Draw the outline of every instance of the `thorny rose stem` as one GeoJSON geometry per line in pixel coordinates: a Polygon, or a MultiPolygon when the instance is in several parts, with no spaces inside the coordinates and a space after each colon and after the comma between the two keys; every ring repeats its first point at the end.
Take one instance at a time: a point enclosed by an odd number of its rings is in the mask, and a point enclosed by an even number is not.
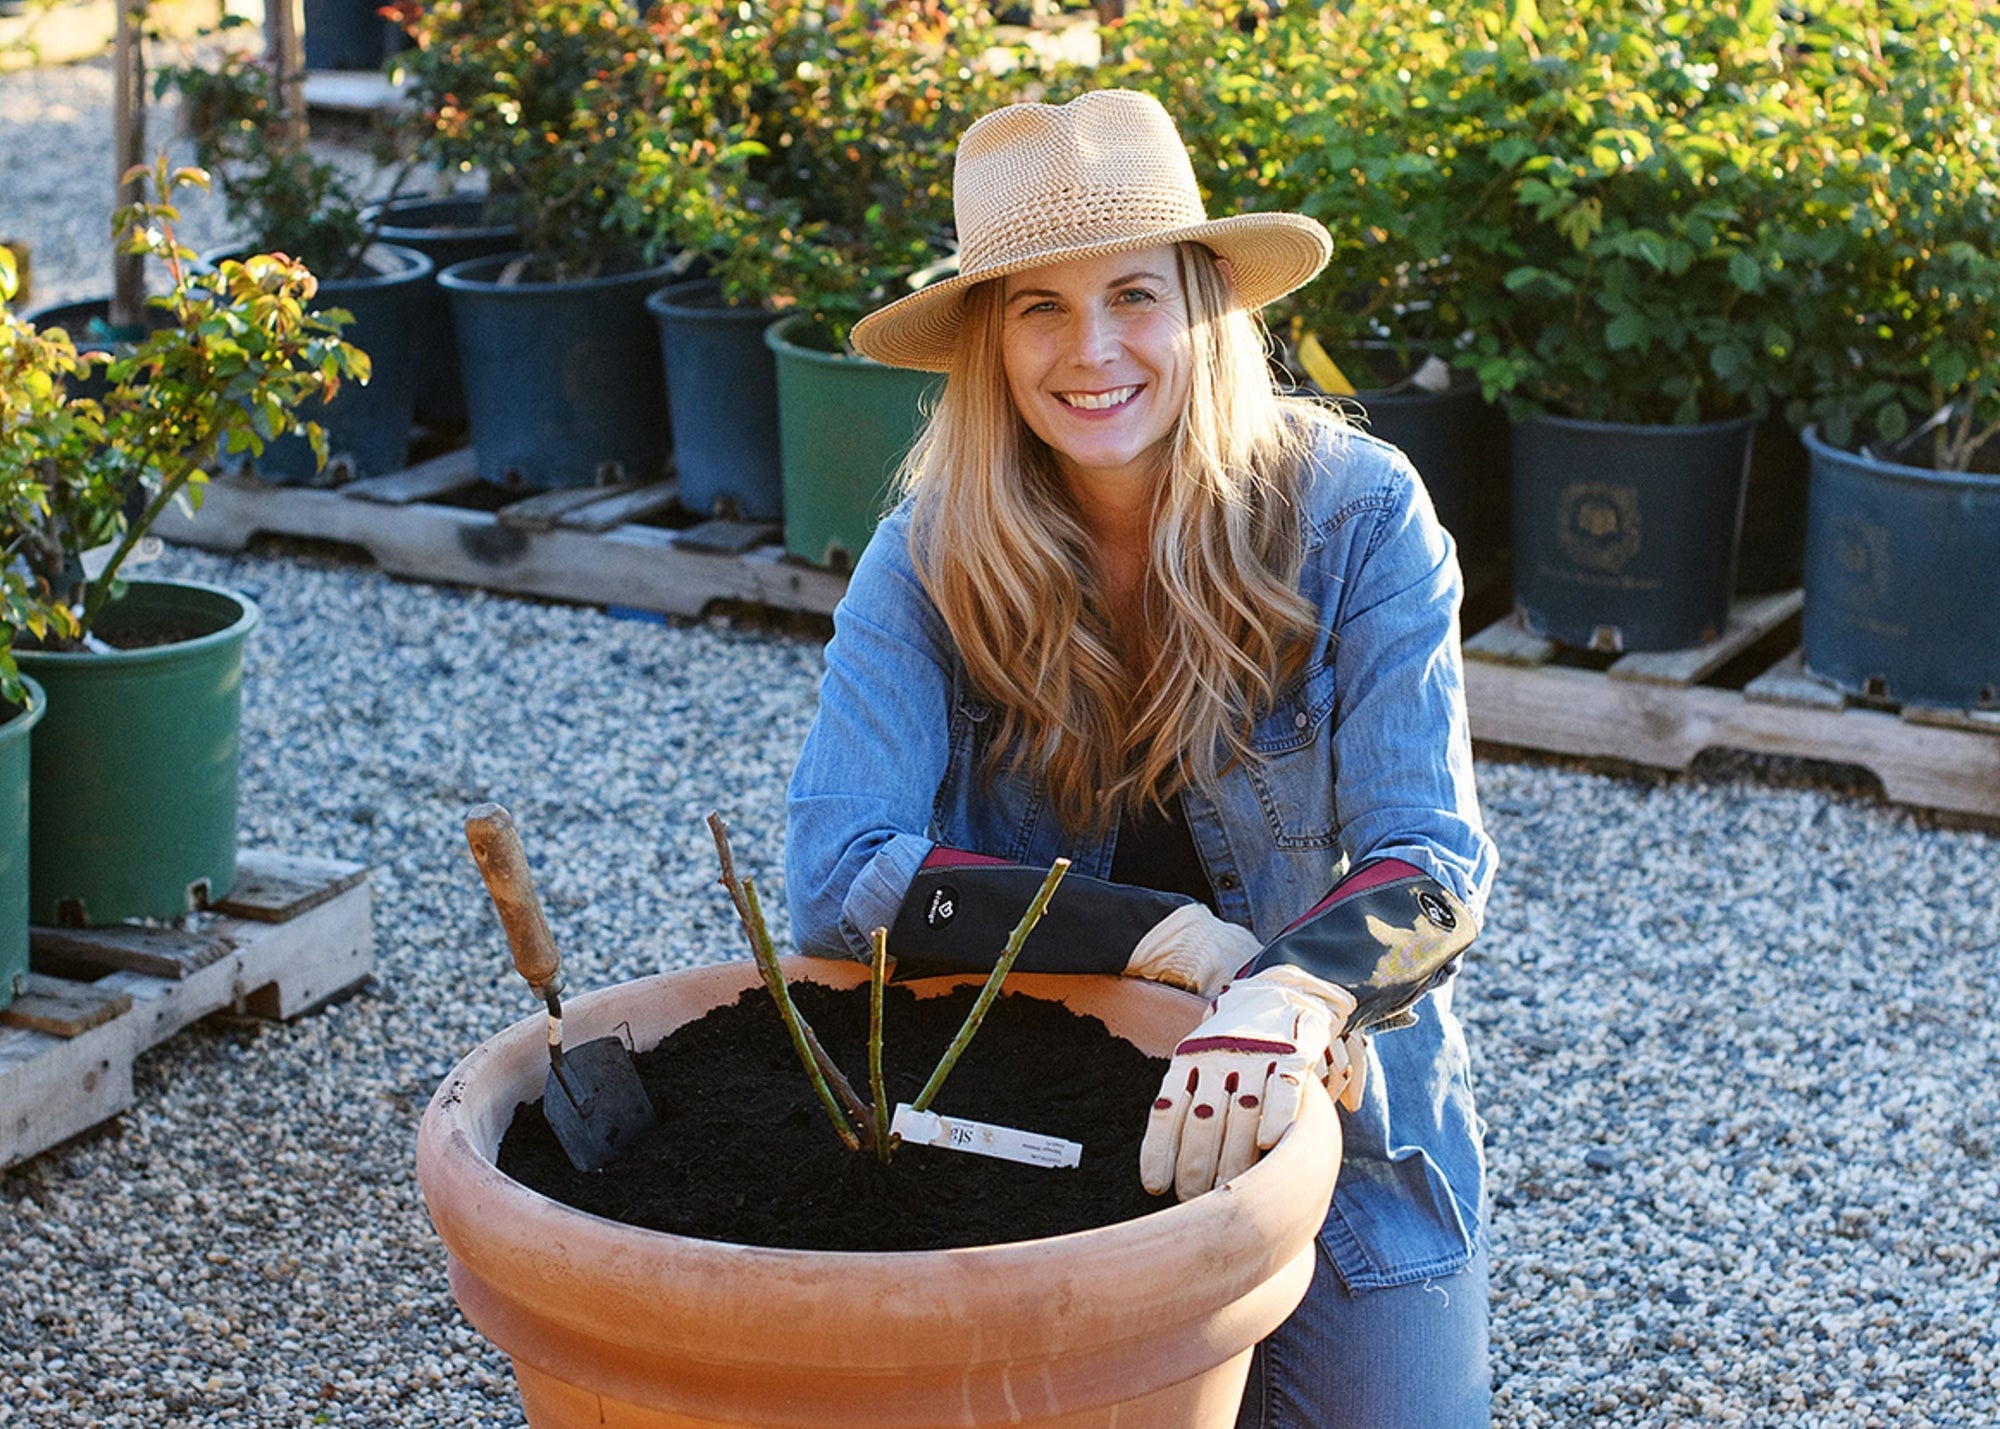
{"type": "Polygon", "coordinates": [[[890,1118],[883,1067],[883,1017],[887,963],[887,927],[876,927],[871,936],[870,1017],[868,1043],[869,1077],[873,1107],[874,1143],[878,1159],[883,1166],[889,1163],[893,1147],[890,1129],[890,1118]]]}
{"type": "Polygon", "coordinates": [[[1027,937],[1039,921],[1072,862],[1069,858],[1056,859],[1020,921],[1010,935],[1001,958],[994,967],[960,1029],[912,1106],[915,1111],[926,1111],[975,1034],[1016,960],[1027,937]]]}
{"type": "Polygon", "coordinates": [[[725,824],[718,813],[711,812],[707,819],[721,863],[720,881],[730,894],[744,928],[755,961],[808,1076],[842,1142],[852,1150],[861,1149],[861,1134],[872,1136],[873,1114],[838,1070],[792,1002],[751,881],[737,877],[725,824]],[[854,1117],[852,1124],[840,1108],[843,1102],[854,1117]],[[839,1102],[835,1101],[833,1087],[839,1090],[839,1102]]]}

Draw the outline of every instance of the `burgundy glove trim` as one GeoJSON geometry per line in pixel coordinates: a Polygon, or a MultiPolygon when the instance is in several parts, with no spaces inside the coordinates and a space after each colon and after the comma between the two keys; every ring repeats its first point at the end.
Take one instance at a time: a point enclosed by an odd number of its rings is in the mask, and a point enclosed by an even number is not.
{"type": "Polygon", "coordinates": [[[1264,1039],[1223,1036],[1192,1038],[1181,1042],[1175,1049],[1175,1055],[1194,1054],[1217,1051],[1267,1053],[1290,1055],[1300,1050],[1292,1044],[1272,1042],[1264,1039]]]}
{"type": "Polygon", "coordinates": [[[920,867],[925,870],[945,868],[981,866],[1008,866],[1008,859],[937,845],[920,867]]]}
{"type": "Polygon", "coordinates": [[[1282,932],[1290,932],[1324,913],[1338,903],[1385,883],[1403,878],[1424,876],[1419,868],[1397,859],[1383,858],[1366,864],[1341,881],[1317,904],[1285,928],[1282,932]]]}

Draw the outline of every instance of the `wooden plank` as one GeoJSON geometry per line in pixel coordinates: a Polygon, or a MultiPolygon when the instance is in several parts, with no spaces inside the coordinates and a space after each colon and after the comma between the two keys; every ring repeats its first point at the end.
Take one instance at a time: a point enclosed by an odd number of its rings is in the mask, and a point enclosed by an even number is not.
{"type": "Polygon", "coordinates": [[[71,1038],[129,1010],[133,1004],[128,992],[102,990],[95,984],[54,978],[32,972],[27,975],[25,988],[0,1015],[0,1023],[71,1038]]]}
{"type": "Polygon", "coordinates": [[[87,980],[102,972],[128,970],[159,978],[182,979],[228,955],[235,944],[219,922],[201,931],[119,925],[77,929],[30,927],[30,967],[49,975],[87,980]]]}
{"type": "Polygon", "coordinates": [[[1681,688],[1607,679],[1596,672],[1553,666],[1525,670],[1492,663],[1467,662],[1465,674],[1472,733],[1476,740],[1578,756],[1611,758],[1664,769],[1685,770],[1704,749],[1729,749],[1858,765],[1876,774],[1889,800],[1920,807],[2000,819],[2000,740],[1981,732],[1912,724],[1888,713],[1864,709],[1828,710],[1750,700],[1733,691],[1701,686],[1681,688]]]}
{"type": "MultiPolygon", "coordinates": [[[[373,967],[372,892],[364,879],[283,923],[256,923],[222,917],[211,931],[231,946],[227,955],[180,977],[157,977],[129,969],[112,973],[91,984],[95,996],[127,1004],[124,1010],[69,1037],[0,1024],[0,1167],[13,1165],[120,1112],[133,1103],[132,1066],[135,1057],[201,1018],[226,1008],[271,1018],[293,1018],[368,977],[373,967]]],[[[159,935],[173,930],[134,929],[134,933],[159,935]]]]}
{"type": "Polygon", "coordinates": [[[213,911],[259,922],[284,922],[354,886],[369,875],[364,866],[336,860],[300,857],[261,850],[243,850],[238,854],[236,883],[227,897],[212,905],[213,911]]]}
{"type": "Polygon", "coordinates": [[[845,575],[791,561],[780,548],[760,548],[736,556],[683,547],[673,531],[629,523],[598,534],[561,527],[543,533],[501,527],[491,513],[417,501],[391,508],[328,491],[216,482],[192,519],[170,508],[154,529],[165,538],[211,550],[240,552],[259,531],[306,536],[363,547],[385,573],[411,579],[469,586],[599,606],[616,605],[676,616],[698,616],[713,601],[736,601],[820,614],[830,614],[847,585],[845,575]]]}
{"type": "Polygon", "coordinates": [[[1742,694],[1748,699],[1766,703],[1811,707],[1838,711],[1846,706],[1847,700],[1843,692],[1807,674],[1804,667],[1802,648],[1794,648],[1789,654],[1747,683],[1742,694]]]}
{"type": "Polygon", "coordinates": [[[402,506],[431,500],[474,484],[478,480],[475,453],[470,446],[454,449],[402,471],[352,482],[339,490],[340,497],[394,506],[402,506]]]}
{"type": "Polygon", "coordinates": [[[562,488],[543,491],[504,506],[494,516],[501,526],[528,531],[546,531],[554,529],[565,515],[583,510],[601,501],[631,494],[644,488],[639,483],[621,483],[598,486],[562,488]]]}
{"type": "Polygon", "coordinates": [[[1545,664],[1556,652],[1557,642],[1530,633],[1520,623],[1517,612],[1491,624],[1463,643],[1463,654],[1469,660],[1482,661],[1512,666],[1531,667],[1545,664]]]}
{"type": "Polygon", "coordinates": [[[1995,711],[1914,705],[1904,705],[1899,712],[1901,719],[1914,724],[1966,730],[1989,735],[2000,735],[2000,711],[1995,711]]]}
{"type": "Polygon", "coordinates": [[[1606,674],[1615,679],[1684,686],[1691,685],[1713,673],[1801,610],[1803,602],[1802,591],[1797,589],[1733,602],[1723,633],[1710,643],[1678,651],[1633,653],[1611,664],[1606,674]]]}
{"type": "Polygon", "coordinates": [[[733,555],[740,555],[775,541],[780,537],[782,528],[776,523],[713,518],[676,533],[676,543],[687,548],[733,555]]]}
{"type": "Polygon", "coordinates": [[[675,507],[679,502],[679,484],[669,480],[637,487],[562,516],[557,524],[576,531],[597,534],[627,523],[637,521],[675,507]]]}

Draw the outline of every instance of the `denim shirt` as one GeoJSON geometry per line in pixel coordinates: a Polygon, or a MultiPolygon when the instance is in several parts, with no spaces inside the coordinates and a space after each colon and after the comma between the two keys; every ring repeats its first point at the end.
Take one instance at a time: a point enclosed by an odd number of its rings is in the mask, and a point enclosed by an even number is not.
{"type": "MultiPolygon", "coordinates": [[[[1269,941],[1333,887],[1350,861],[1392,855],[1420,868],[1482,912],[1497,862],[1477,809],[1457,631],[1462,584],[1452,544],[1406,457],[1363,433],[1333,429],[1320,438],[1303,500],[1301,590],[1323,615],[1304,671],[1253,727],[1254,761],[1237,761],[1209,788],[1185,790],[1186,818],[1223,916],[1269,941]]],[[[836,610],[817,715],[789,788],[786,868],[790,919],[799,948],[810,955],[866,958],[866,930],[891,924],[918,868],[937,844],[1043,866],[1066,854],[1078,873],[1107,878],[1117,839],[1066,836],[1032,770],[984,777],[981,763],[997,717],[970,687],[947,629],[915,572],[906,505],[883,519],[836,610]]],[[[1346,1153],[1322,1238],[1344,1282],[1357,1290],[1409,1283],[1462,1270],[1480,1233],[1484,1164],[1463,1036],[1447,984],[1420,1004],[1416,1026],[1373,1037],[1363,1106],[1343,1116],[1346,1153]]]]}

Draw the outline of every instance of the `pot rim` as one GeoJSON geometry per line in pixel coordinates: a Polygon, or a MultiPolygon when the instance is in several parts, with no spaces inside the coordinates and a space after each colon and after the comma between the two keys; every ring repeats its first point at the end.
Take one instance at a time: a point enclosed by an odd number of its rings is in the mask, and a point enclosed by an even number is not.
{"type": "Polygon", "coordinates": [[[1836,461],[1849,464],[1879,478],[1917,485],[1958,486],[1981,492],[2000,492],[2000,474],[1968,471],[1948,471],[1895,461],[1833,445],[1820,436],[1817,424],[1810,424],[1798,434],[1812,460],[1836,461]]]}
{"type": "MultiPolygon", "coordinates": [[[[336,295],[375,289],[392,288],[415,283],[430,277],[435,266],[433,258],[419,250],[384,240],[377,240],[362,250],[364,257],[379,254],[387,256],[399,265],[393,271],[372,273],[340,278],[319,278],[317,292],[321,295],[336,295]]],[[[212,266],[224,260],[238,260],[261,251],[254,246],[226,245],[201,255],[201,261],[212,266]]]]}
{"type": "Polygon", "coordinates": [[[418,223],[399,223],[394,220],[400,215],[432,207],[442,208],[455,205],[478,206],[483,212],[489,200],[488,195],[408,195],[369,206],[362,211],[363,222],[375,223],[375,233],[384,241],[397,243],[406,235],[427,237],[445,233],[455,239],[470,241],[495,239],[513,234],[519,229],[516,223],[460,224],[425,225],[418,223]]]}
{"type": "MultiPolygon", "coordinates": [[[[19,673],[28,699],[25,707],[16,707],[13,713],[0,720],[0,747],[26,736],[46,713],[47,697],[42,686],[24,671],[19,673]]],[[[4,703],[0,703],[0,712],[8,708],[4,703]]]]}
{"type": "Polygon", "coordinates": [[[144,665],[170,662],[245,638],[261,620],[261,609],[246,593],[226,586],[192,579],[132,579],[124,582],[129,592],[140,589],[183,589],[194,590],[227,599],[240,607],[237,617],[221,629],[185,640],[133,650],[73,651],[15,650],[17,662],[29,661],[75,672],[89,668],[117,668],[125,670],[144,665]]]}
{"type": "Polygon", "coordinates": [[[503,285],[484,275],[487,270],[497,274],[507,265],[525,256],[521,249],[504,253],[483,255],[455,262],[437,273],[436,280],[441,288],[503,298],[510,295],[532,296],[624,288],[634,286],[655,287],[672,277],[679,257],[661,263],[586,279],[554,280],[529,279],[503,285]]]}
{"type": "MultiPolygon", "coordinates": [[[[795,342],[789,334],[804,331],[815,325],[811,313],[798,312],[783,316],[764,330],[764,340],[773,352],[795,359],[838,368],[880,370],[888,372],[906,372],[915,370],[881,363],[858,353],[829,351],[795,342]]],[[[921,373],[923,377],[943,381],[943,374],[921,373]]]]}
{"type": "Polygon", "coordinates": [[[1516,428],[1544,425],[1593,434],[1620,435],[1645,439],[1671,439],[1686,436],[1722,434],[1736,429],[1752,429],[1764,420],[1754,413],[1690,424],[1624,422],[1577,418],[1548,413],[1513,419],[1516,428]]]}
{"type": "Polygon", "coordinates": [[[766,307],[727,303],[721,298],[721,281],[712,276],[676,281],[649,294],[645,306],[657,317],[665,317],[687,322],[720,324],[727,323],[747,324],[760,319],[767,325],[781,320],[781,315],[766,307]],[[696,301],[697,296],[706,296],[714,300],[705,302],[696,301]]]}

